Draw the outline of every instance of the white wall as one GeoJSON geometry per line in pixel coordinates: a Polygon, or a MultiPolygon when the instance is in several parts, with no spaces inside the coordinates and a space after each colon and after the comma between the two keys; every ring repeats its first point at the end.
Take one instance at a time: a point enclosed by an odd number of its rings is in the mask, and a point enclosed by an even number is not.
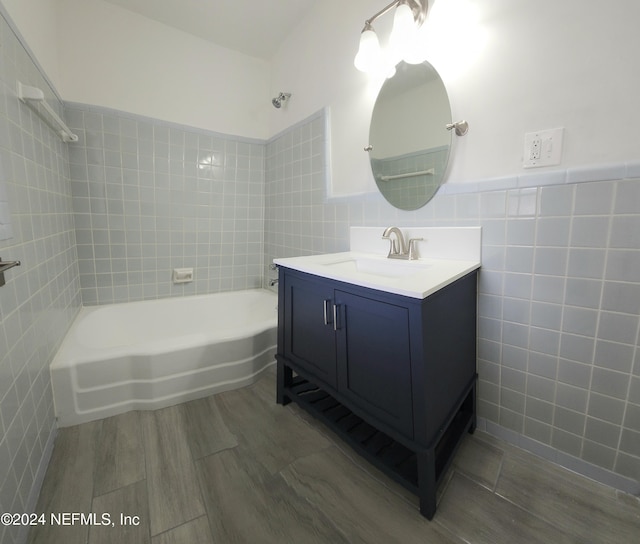
{"type": "MultiPolygon", "coordinates": [[[[353,67],[353,58],[358,46],[359,34],[365,20],[388,3],[384,0],[355,0],[347,2],[336,0],[323,0],[316,4],[311,14],[305,18],[283,44],[271,62],[272,94],[280,90],[290,91],[293,95],[286,108],[271,112],[271,134],[276,134],[287,127],[326,106],[330,107],[331,127],[330,139],[333,187],[333,192],[339,194],[352,194],[375,189],[369,166],[368,155],[362,149],[368,144],[369,118],[381,81],[371,81],[353,67]]],[[[375,27],[384,30],[386,20],[375,27]]]]}
{"type": "Polygon", "coordinates": [[[58,0],[59,51],[62,62],[59,90],[64,100],[102,106],[223,133],[255,138],[266,138],[270,105],[268,62],[226,49],[99,0],[58,0]]]}
{"type": "MultiPolygon", "coordinates": [[[[270,64],[224,49],[98,0],[1,0],[65,100],[99,105],[225,133],[267,139],[328,105],[332,119],[331,151],[333,195],[346,195],[375,190],[364,147],[368,142],[369,118],[380,83],[355,70],[352,63],[363,21],[389,2],[385,0],[322,0],[286,40],[270,64]],[[292,92],[292,99],[279,111],[270,106],[270,98],[280,91],[292,92]]],[[[556,169],[637,159],[636,126],[640,126],[640,71],[638,67],[640,4],[633,0],[619,0],[607,5],[591,0],[540,0],[536,3],[510,0],[437,0],[432,6],[425,29],[432,62],[448,87],[454,119],[468,119],[471,128],[467,137],[457,138],[448,179],[451,184],[522,174],[523,133],[562,125],[565,129],[563,161],[556,169]]],[[[389,14],[374,25],[383,40],[387,38],[392,18],[389,14]]]]}
{"type": "Polygon", "coordinates": [[[57,0],[0,0],[12,20],[28,44],[31,50],[53,84],[58,88],[60,83],[58,47],[57,42],[57,0]]]}
{"type": "MultiPolygon", "coordinates": [[[[456,141],[449,183],[468,182],[521,174],[524,132],[561,126],[565,128],[562,165],[539,171],[629,160],[638,158],[636,127],[640,124],[640,68],[638,64],[640,4],[633,0],[618,0],[609,4],[588,0],[541,0],[534,2],[507,0],[439,0],[433,5],[425,31],[429,32],[430,62],[438,69],[449,90],[454,120],[465,118],[471,125],[469,135],[456,141]]],[[[327,105],[333,114],[331,139],[333,194],[350,194],[374,189],[366,155],[362,151],[368,136],[368,121],[377,84],[355,70],[352,63],[363,21],[389,2],[385,0],[353,0],[347,3],[336,0],[318,2],[312,15],[303,21],[272,60],[272,93],[281,88],[294,93],[286,113],[271,112],[272,134],[327,105]]],[[[382,38],[388,36],[388,22],[384,21],[374,25],[382,38]]]]}

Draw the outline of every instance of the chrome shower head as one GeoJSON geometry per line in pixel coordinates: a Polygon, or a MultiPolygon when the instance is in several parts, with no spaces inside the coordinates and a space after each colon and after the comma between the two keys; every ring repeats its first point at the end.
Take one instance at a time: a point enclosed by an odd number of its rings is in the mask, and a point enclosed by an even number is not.
{"type": "Polygon", "coordinates": [[[278,96],[272,99],[272,103],[275,108],[281,108],[283,102],[291,97],[291,93],[288,93],[280,92],[278,96]]]}

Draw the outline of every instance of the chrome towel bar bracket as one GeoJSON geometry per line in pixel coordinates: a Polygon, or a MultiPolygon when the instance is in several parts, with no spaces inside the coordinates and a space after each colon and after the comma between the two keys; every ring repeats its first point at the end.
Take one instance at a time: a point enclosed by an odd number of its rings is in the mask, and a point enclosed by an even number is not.
{"type": "Polygon", "coordinates": [[[467,134],[469,129],[468,121],[462,120],[457,122],[448,124],[445,125],[445,128],[450,131],[450,130],[455,129],[456,136],[463,136],[467,134]]]}
{"type": "Polygon", "coordinates": [[[6,285],[5,284],[4,272],[14,267],[22,265],[20,261],[3,261],[0,257],[0,286],[6,285]]]}

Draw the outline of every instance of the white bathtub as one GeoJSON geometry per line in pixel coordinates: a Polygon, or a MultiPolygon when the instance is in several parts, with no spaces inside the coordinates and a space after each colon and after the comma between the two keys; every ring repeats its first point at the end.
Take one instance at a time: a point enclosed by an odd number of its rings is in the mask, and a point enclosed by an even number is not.
{"type": "Polygon", "coordinates": [[[110,416],[136,409],[155,409],[251,384],[274,362],[277,322],[277,296],[268,290],[248,290],[207,295],[165,299],[82,308],[66,336],[51,366],[51,374],[55,409],[59,426],[69,426],[110,416]]]}

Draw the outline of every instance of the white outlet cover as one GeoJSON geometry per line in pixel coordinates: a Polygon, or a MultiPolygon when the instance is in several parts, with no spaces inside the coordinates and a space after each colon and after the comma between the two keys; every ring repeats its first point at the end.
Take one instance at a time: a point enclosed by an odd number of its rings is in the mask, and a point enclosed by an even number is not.
{"type": "Polygon", "coordinates": [[[532,168],[557,165],[561,163],[562,155],[563,127],[550,129],[527,133],[525,134],[524,145],[523,168],[532,168]],[[533,147],[534,141],[540,141],[540,147],[539,158],[534,158],[533,147]]]}

